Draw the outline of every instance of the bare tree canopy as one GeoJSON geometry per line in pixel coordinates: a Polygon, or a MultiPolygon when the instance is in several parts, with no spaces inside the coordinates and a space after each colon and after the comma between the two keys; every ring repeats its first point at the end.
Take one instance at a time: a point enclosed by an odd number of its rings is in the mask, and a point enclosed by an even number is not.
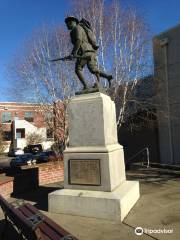
{"type": "Polygon", "coordinates": [[[4,141],[4,132],[3,134],[4,129],[2,125],[0,125],[0,154],[4,153],[5,148],[4,141]]]}
{"type": "MultiPolygon", "coordinates": [[[[91,22],[92,26],[100,47],[98,57],[99,62],[103,69],[113,74],[114,79],[113,86],[110,92],[112,97],[119,106],[117,113],[117,124],[120,126],[123,121],[126,114],[126,107],[130,94],[127,94],[130,81],[131,90],[133,90],[138,80],[151,72],[152,68],[151,53],[151,44],[148,26],[142,16],[135,8],[126,6],[117,0],[110,1],[100,0],[73,0],[71,3],[71,10],[65,15],[73,15],[80,19],[84,18],[91,22]],[[124,89],[119,93],[119,86],[124,89]]],[[[64,24],[57,26],[45,26],[40,29],[35,31],[25,45],[23,50],[19,53],[10,68],[11,72],[14,74],[13,81],[13,96],[18,98],[18,93],[26,100],[44,103],[50,103],[54,102],[58,99],[64,100],[70,98],[80,86],[75,76],[73,62],[61,62],[54,65],[48,61],[53,58],[69,55],[71,48],[69,34],[64,24]]],[[[88,81],[93,81],[93,77],[86,72],[88,81]]],[[[106,87],[106,82],[101,83],[106,87]]]]}
{"type": "Polygon", "coordinates": [[[26,139],[27,143],[27,145],[41,143],[45,140],[42,135],[35,132],[33,133],[32,133],[28,135],[27,135],[26,139]]]}
{"type": "Polygon", "coordinates": [[[10,71],[14,74],[14,76],[17,80],[13,85],[13,95],[30,101],[34,101],[42,103],[47,103],[52,102],[60,98],[61,99],[68,98],[73,92],[75,84],[73,80],[74,75],[72,69],[72,63],[66,64],[65,63],[59,64],[52,64],[49,60],[55,56],[63,56],[68,54],[69,50],[69,42],[67,33],[62,26],[54,27],[53,26],[49,27],[45,26],[41,29],[37,30],[32,33],[32,37],[26,42],[24,47],[22,51],[14,60],[10,67],[10,71]],[[15,92],[15,88],[19,90],[15,92]]]}

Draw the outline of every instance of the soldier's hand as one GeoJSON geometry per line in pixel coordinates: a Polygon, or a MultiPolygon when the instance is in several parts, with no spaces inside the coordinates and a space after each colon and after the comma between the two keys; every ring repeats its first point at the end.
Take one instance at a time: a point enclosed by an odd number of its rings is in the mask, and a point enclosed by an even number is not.
{"type": "Polygon", "coordinates": [[[78,55],[77,51],[72,51],[71,56],[74,58],[76,58],[78,55]]]}
{"type": "Polygon", "coordinates": [[[69,60],[73,60],[74,56],[75,55],[71,54],[68,56],[69,60]]]}

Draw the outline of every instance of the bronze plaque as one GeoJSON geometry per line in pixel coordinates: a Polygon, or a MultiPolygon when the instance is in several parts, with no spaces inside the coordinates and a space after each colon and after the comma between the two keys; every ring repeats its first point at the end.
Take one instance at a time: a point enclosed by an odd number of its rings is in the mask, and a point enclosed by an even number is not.
{"type": "Polygon", "coordinates": [[[72,159],[70,160],[69,161],[69,184],[88,185],[95,185],[93,186],[101,185],[100,166],[100,160],[98,159],[90,159],[92,160],[86,159],[80,160],[76,159],[72,159]]]}

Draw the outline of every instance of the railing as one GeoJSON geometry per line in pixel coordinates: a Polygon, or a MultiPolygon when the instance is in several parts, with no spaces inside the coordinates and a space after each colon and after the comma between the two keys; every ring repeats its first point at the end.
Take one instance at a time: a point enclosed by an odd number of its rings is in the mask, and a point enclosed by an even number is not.
{"type": "MultiPolygon", "coordinates": [[[[147,160],[147,168],[148,168],[150,164],[149,157],[149,149],[146,147],[142,149],[135,154],[129,158],[127,162],[128,162],[133,159],[141,153],[145,151],[146,152],[147,160]]],[[[144,165],[143,162],[142,160],[142,165],[144,165]]]]}

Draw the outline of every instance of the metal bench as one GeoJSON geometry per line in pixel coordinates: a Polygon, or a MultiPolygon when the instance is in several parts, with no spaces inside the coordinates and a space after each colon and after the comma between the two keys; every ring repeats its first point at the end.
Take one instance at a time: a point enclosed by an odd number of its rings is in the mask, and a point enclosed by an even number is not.
{"type": "Polygon", "coordinates": [[[22,201],[18,201],[11,203],[7,202],[0,194],[0,205],[3,211],[5,218],[6,221],[2,233],[1,231],[0,240],[1,238],[2,240],[5,235],[6,229],[8,223],[11,223],[20,236],[20,239],[35,240],[77,240],[77,239],[49,218],[40,212],[39,210],[29,203],[26,203],[22,201]]]}

